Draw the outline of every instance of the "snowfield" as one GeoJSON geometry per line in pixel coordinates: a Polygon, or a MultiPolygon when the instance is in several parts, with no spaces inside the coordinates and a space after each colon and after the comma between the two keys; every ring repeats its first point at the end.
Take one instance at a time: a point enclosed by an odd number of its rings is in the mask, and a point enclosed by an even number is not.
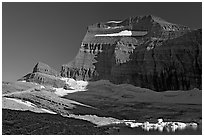
{"type": "Polygon", "coordinates": [[[85,91],[86,89],[87,84],[88,86],[88,81],[84,81],[80,80],[78,81],[71,78],[61,78],[61,80],[65,81],[68,86],[72,89],[73,89],[81,91],[85,91]]]}
{"type": "MultiPolygon", "coordinates": [[[[143,36],[147,34],[149,32],[145,31],[134,31],[124,30],[122,31],[121,31],[117,33],[102,34],[96,34],[95,37],[101,36],[105,36],[109,37],[112,36],[110,37],[115,36],[143,36]]],[[[119,28],[124,26],[117,26],[115,27],[109,27],[105,29],[114,29],[119,28]]]]}
{"type": "Polygon", "coordinates": [[[104,34],[98,34],[94,35],[97,37],[98,36],[132,36],[132,32],[127,30],[123,30],[125,31],[122,31],[118,33],[104,34]]]}
{"type": "Polygon", "coordinates": [[[22,101],[21,99],[13,98],[9,98],[3,97],[2,99],[3,105],[2,103],[3,107],[1,108],[4,108],[9,109],[7,108],[14,110],[28,110],[39,113],[43,113],[58,114],[54,112],[43,108],[39,108],[34,104],[28,101],[22,101]]]}
{"type": "Polygon", "coordinates": [[[69,117],[79,119],[90,121],[92,123],[96,124],[98,126],[104,126],[117,123],[123,123],[123,121],[121,120],[115,119],[117,118],[107,117],[100,117],[96,115],[79,115],[71,114],[68,116],[63,116],[65,117],[69,117]]]}
{"type": "Polygon", "coordinates": [[[70,93],[78,92],[78,90],[72,89],[70,90],[66,90],[62,88],[52,88],[55,90],[55,94],[57,94],[59,96],[64,96],[70,93]]]}
{"type": "Polygon", "coordinates": [[[28,101],[23,101],[19,99],[13,98],[6,98],[6,99],[14,101],[21,104],[25,105],[29,107],[36,107],[36,105],[28,101]]]}
{"type": "Polygon", "coordinates": [[[109,21],[106,23],[121,23],[123,21],[109,21]]]}
{"type": "Polygon", "coordinates": [[[87,91],[87,90],[86,86],[88,85],[88,81],[77,81],[71,78],[66,78],[62,77],[61,80],[65,81],[66,83],[69,87],[69,89],[59,88],[53,88],[56,92],[54,93],[60,96],[64,96],[70,93],[72,93],[82,91],[87,91]]]}

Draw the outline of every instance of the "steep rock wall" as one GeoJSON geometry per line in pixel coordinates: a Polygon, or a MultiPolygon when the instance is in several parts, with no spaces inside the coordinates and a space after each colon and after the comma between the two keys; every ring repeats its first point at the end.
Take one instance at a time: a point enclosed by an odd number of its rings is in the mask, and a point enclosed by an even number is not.
{"type": "Polygon", "coordinates": [[[61,76],[65,77],[69,77],[80,80],[92,80],[107,79],[117,84],[124,83],[129,83],[134,85],[151,89],[158,91],[173,90],[186,90],[194,88],[201,88],[202,62],[201,56],[202,34],[201,30],[192,31],[187,27],[170,23],[167,22],[159,18],[152,16],[137,16],[139,17],[129,18],[123,21],[115,23],[111,22],[92,24],[94,25],[89,26],[86,34],[83,40],[79,51],[75,59],[69,63],[62,66],[61,72],[61,76]],[[124,36],[120,35],[124,33],[124,36]]]}

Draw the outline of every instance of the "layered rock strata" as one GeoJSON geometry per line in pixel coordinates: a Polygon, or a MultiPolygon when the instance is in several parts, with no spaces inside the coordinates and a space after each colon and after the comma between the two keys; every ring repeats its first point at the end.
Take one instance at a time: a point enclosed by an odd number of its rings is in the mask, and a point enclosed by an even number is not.
{"type": "Polygon", "coordinates": [[[55,76],[59,76],[59,73],[55,70],[53,69],[49,66],[48,65],[41,62],[38,62],[33,69],[33,73],[39,72],[42,73],[55,76]]]}
{"type": "Polygon", "coordinates": [[[53,86],[58,88],[60,87],[64,87],[64,86],[66,83],[62,80],[60,79],[59,74],[59,73],[50,67],[48,65],[41,62],[37,63],[33,69],[33,72],[26,75],[22,78],[17,81],[24,81],[38,83],[40,84],[53,86]]]}
{"type": "Polygon", "coordinates": [[[188,27],[171,23],[157,17],[149,15],[150,16],[143,16],[131,17],[122,21],[113,21],[98,23],[89,26],[86,34],[82,42],[79,52],[74,60],[67,64],[63,65],[60,74],[64,77],[73,78],[79,80],[92,80],[107,79],[117,84],[124,83],[129,83],[141,87],[152,89],[157,91],[174,90],[186,90],[194,88],[201,88],[202,62],[201,56],[202,54],[202,49],[201,45],[202,43],[202,34],[201,30],[190,30],[188,27]]]}

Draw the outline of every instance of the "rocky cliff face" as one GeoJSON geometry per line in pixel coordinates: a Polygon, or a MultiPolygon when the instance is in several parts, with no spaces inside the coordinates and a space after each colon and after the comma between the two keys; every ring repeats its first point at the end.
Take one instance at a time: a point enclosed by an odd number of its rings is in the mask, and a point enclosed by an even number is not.
{"type": "Polygon", "coordinates": [[[59,76],[59,73],[55,70],[53,69],[49,66],[48,65],[41,62],[38,62],[33,69],[33,73],[39,72],[42,73],[55,76],[59,76]]]}
{"type": "Polygon", "coordinates": [[[191,30],[185,26],[170,23],[160,18],[157,17],[151,16],[143,16],[131,17],[122,21],[112,21],[99,23],[89,26],[86,34],[82,42],[79,52],[74,60],[67,64],[63,65],[60,74],[64,77],[69,77],[80,80],[92,80],[107,79],[117,84],[124,83],[129,83],[141,87],[149,88],[157,91],[172,90],[186,90],[194,88],[201,88],[202,62],[201,56],[202,54],[202,34],[201,30],[191,30]]]}
{"type": "Polygon", "coordinates": [[[45,85],[48,85],[56,87],[64,87],[65,83],[64,81],[60,79],[59,74],[59,73],[50,67],[48,65],[41,62],[38,62],[33,69],[33,72],[26,75],[22,78],[17,81],[24,81],[24,80],[28,82],[33,82],[45,85]]]}

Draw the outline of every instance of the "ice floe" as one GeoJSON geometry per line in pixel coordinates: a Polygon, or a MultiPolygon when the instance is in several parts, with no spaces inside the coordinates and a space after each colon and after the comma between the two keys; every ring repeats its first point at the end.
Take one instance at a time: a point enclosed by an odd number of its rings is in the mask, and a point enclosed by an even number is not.
{"type": "Polygon", "coordinates": [[[168,132],[175,132],[178,130],[185,130],[186,128],[190,128],[194,129],[194,130],[198,128],[198,124],[196,123],[191,123],[173,122],[163,122],[163,119],[158,119],[158,122],[156,123],[151,123],[147,121],[148,122],[141,123],[137,122],[134,120],[120,120],[110,117],[101,117],[94,115],[79,115],[72,114],[68,115],[61,115],[65,117],[70,117],[78,119],[86,120],[91,122],[99,126],[104,126],[114,124],[118,125],[119,124],[124,124],[129,127],[134,128],[141,128],[145,131],[156,130],[160,132],[163,132],[164,130],[168,132]]]}
{"type": "Polygon", "coordinates": [[[191,129],[196,129],[198,125],[197,123],[191,123],[175,122],[163,122],[163,119],[158,119],[158,122],[156,123],[149,123],[148,121],[143,123],[139,123],[132,121],[125,121],[125,120],[123,121],[125,124],[126,125],[133,128],[140,127],[146,131],[155,130],[159,130],[157,131],[163,132],[164,130],[164,129],[168,132],[175,132],[177,130],[183,130],[187,128],[188,127],[193,128],[191,129]]]}

